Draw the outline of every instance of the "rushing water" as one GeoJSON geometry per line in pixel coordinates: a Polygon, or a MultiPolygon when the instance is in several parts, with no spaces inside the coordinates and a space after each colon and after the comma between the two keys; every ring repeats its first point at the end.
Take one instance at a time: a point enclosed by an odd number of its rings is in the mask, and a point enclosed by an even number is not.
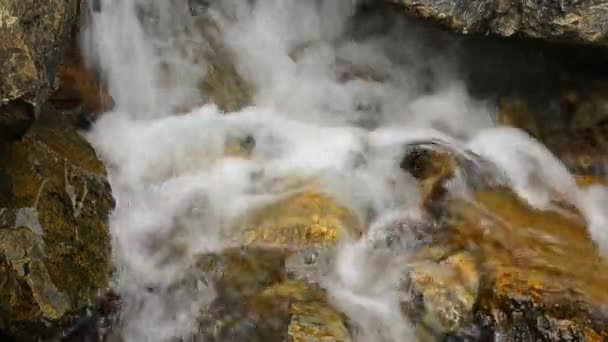
{"type": "MultiPolygon", "coordinates": [[[[283,198],[291,190],[268,186],[273,180],[290,178],[317,179],[325,191],[353,209],[363,219],[369,211],[377,213],[369,225],[368,239],[378,238],[393,219],[421,220],[414,179],[398,169],[404,143],[426,138],[440,138],[462,148],[468,148],[498,164],[517,192],[537,207],[549,206],[549,189],[565,194],[586,214],[591,232],[601,246],[607,245],[606,216],[597,205],[606,194],[600,187],[582,192],[564,166],[541,145],[517,130],[493,127],[492,108],[468,96],[466,87],[459,81],[448,54],[427,45],[422,31],[404,21],[373,18],[352,27],[356,0],[323,0],[210,1],[118,0],[100,0],[100,11],[93,10],[89,38],[94,49],[86,53],[105,73],[116,107],[97,122],[89,138],[108,167],[117,207],[111,218],[116,273],[114,286],[124,300],[124,326],[121,332],[126,341],[165,341],[177,336],[187,336],[195,327],[199,308],[214,297],[213,287],[202,283],[174,288],[185,279],[198,254],[224,249],[237,228],[231,223],[253,209],[283,198]],[[238,71],[256,87],[252,105],[238,112],[225,114],[211,103],[188,112],[173,116],[174,108],[199,96],[197,86],[208,66],[195,57],[207,42],[197,29],[196,17],[191,13],[211,15],[221,29],[220,41],[234,53],[238,71]],[[346,82],[336,69],[348,73],[352,65],[368,67],[382,82],[357,78],[346,82]],[[226,155],[226,145],[251,145],[248,158],[226,155]],[[179,244],[183,254],[167,258],[167,245],[179,244]],[[177,82],[168,83],[162,71],[168,68],[177,82]]],[[[395,281],[390,278],[390,262],[378,274],[371,271],[379,266],[367,255],[367,240],[344,244],[338,252],[327,287],[338,307],[363,328],[362,340],[380,340],[374,334],[381,330],[388,341],[410,341],[410,327],[399,309],[395,281]]]]}

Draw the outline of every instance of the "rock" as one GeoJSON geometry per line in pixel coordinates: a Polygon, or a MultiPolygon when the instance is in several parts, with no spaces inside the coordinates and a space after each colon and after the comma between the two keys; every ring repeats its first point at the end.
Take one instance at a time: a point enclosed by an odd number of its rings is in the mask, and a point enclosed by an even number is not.
{"type": "Polygon", "coordinates": [[[395,5],[416,16],[434,21],[456,32],[467,34],[494,34],[507,37],[515,36],[544,39],[550,41],[569,42],[602,45],[608,44],[608,29],[605,24],[608,17],[608,4],[587,0],[566,2],[562,1],[556,2],[520,0],[510,1],[493,1],[479,0],[475,1],[443,0],[385,0],[389,3],[395,5]]]}
{"type": "Polygon", "coordinates": [[[245,223],[248,227],[243,234],[243,242],[248,245],[259,245],[288,248],[292,250],[314,247],[329,247],[335,244],[340,237],[360,238],[362,231],[362,227],[356,215],[347,208],[338,204],[330,197],[322,193],[312,192],[303,192],[291,196],[282,201],[270,205],[252,214],[245,223]]]}
{"type": "MultiPolygon", "coordinates": [[[[608,303],[608,275],[603,271],[608,264],[599,254],[598,248],[589,236],[583,217],[559,210],[540,210],[531,207],[506,186],[475,190],[470,197],[465,198],[445,191],[442,197],[430,199],[441,202],[431,206],[444,234],[442,239],[418,251],[412,260],[412,270],[407,277],[406,289],[413,299],[403,303],[405,310],[416,325],[435,339],[452,338],[480,340],[499,340],[516,341],[539,340],[547,341],[586,340],[600,341],[608,338],[608,318],[604,313],[608,303]]],[[[430,166],[447,158],[438,153],[434,161],[427,161],[430,166]]],[[[438,179],[430,172],[427,177],[417,175],[420,181],[438,179]]],[[[445,180],[434,182],[436,187],[444,187],[445,180]]]]}
{"type": "Polygon", "coordinates": [[[234,240],[242,247],[230,248],[219,253],[202,257],[198,267],[206,272],[218,295],[214,302],[202,311],[201,327],[198,337],[206,341],[350,341],[345,316],[329,304],[324,290],[318,286],[318,279],[312,274],[323,270],[318,253],[330,252],[337,242],[340,235],[356,237],[360,235],[358,219],[351,212],[326,195],[312,191],[303,191],[257,210],[239,223],[244,228],[243,233],[234,240]]]}
{"type": "MultiPolygon", "coordinates": [[[[31,0],[1,0],[0,8],[0,107],[5,105],[11,101],[18,99],[31,103],[38,111],[50,92],[54,87],[54,79],[63,46],[68,43],[71,32],[77,17],[79,0],[45,0],[41,1],[31,0]]],[[[24,127],[31,125],[35,118],[30,115],[25,116],[16,114],[10,115],[3,113],[0,116],[0,130],[9,130],[10,134],[4,136],[0,141],[10,138],[19,138],[24,127]]]]}
{"type": "Polygon", "coordinates": [[[102,113],[111,110],[114,104],[106,85],[98,77],[95,70],[87,67],[78,47],[71,47],[65,51],[63,55],[57,71],[57,88],[51,95],[49,101],[58,109],[64,111],[72,111],[75,115],[79,128],[89,128],[91,123],[102,113]]]}
{"type": "Polygon", "coordinates": [[[587,184],[592,180],[597,183],[602,183],[608,180],[608,107],[605,99],[607,92],[606,84],[597,82],[577,90],[564,89],[561,101],[566,120],[559,125],[546,121],[544,113],[531,109],[529,103],[521,98],[511,97],[502,97],[498,107],[498,124],[522,129],[540,141],[577,176],[581,184],[587,184]]]}
{"type": "Polygon", "coordinates": [[[218,27],[213,21],[205,17],[198,19],[198,25],[208,45],[204,50],[203,55],[207,65],[206,75],[198,86],[203,96],[215,103],[222,111],[229,112],[237,111],[250,104],[254,93],[254,85],[240,75],[235,65],[235,55],[221,43],[221,39],[218,36],[220,32],[218,27]]]}
{"type": "Polygon", "coordinates": [[[494,164],[469,151],[458,149],[440,140],[412,142],[406,148],[405,155],[400,164],[401,169],[411,174],[417,180],[423,208],[435,214],[440,214],[443,209],[443,205],[449,191],[449,183],[455,183],[459,184],[469,191],[490,190],[502,188],[507,185],[507,181],[494,164]]]}
{"type": "Polygon", "coordinates": [[[331,306],[328,302],[324,291],[313,285],[298,281],[282,280],[263,289],[249,297],[240,298],[238,302],[229,307],[217,300],[206,313],[207,319],[203,320],[200,337],[205,341],[290,341],[294,342],[303,341],[350,341],[349,334],[345,323],[346,317],[331,306]]]}
{"type": "Polygon", "coordinates": [[[0,279],[0,329],[20,340],[34,340],[38,337],[49,337],[61,330],[66,322],[92,303],[97,293],[107,287],[110,268],[110,242],[108,222],[108,215],[113,206],[111,191],[103,166],[88,143],[71,127],[67,119],[51,107],[45,106],[39,119],[20,142],[0,144],[0,279]]]}

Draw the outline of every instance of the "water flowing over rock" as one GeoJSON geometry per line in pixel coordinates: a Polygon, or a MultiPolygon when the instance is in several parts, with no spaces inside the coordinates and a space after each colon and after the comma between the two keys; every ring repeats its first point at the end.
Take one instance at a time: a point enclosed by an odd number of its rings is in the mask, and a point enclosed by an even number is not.
{"type": "Polygon", "coordinates": [[[507,37],[513,36],[543,39],[551,41],[583,43],[587,44],[606,45],[608,41],[608,28],[606,24],[608,17],[608,5],[601,1],[586,0],[578,1],[541,1],[519,0],[496,1],[480,0],[475,1],[457,0],[387,0],[387,2],[393,4],[414,15],[426,19],[434,21],[456,32],[468,34],[494,34],[507,37]]]}
{"type": "MultiPolygon", "coordinates": [[[[382,7],[373,19],[359,12],[344,30],[334,26],[354,11],[351,0],[309,1],[234,1],[234,13],[212,12],[231,1],[190,1],[91,1],[93,37],[108,43],[98,61],[109,85],[100,90],[78,54],[66,55],[57,72],[64,85],[50,102],[77,111],[65,116],[44,105],[41,117],[20,141],[0,145],[0,331],[23,340],[61,336],[62,341],[380,341],[602,341],[608,339],[608,276],[602,236],[605,222],[595,222],[576,182],[567,168],[594,184],[606,178],[585,156],[601,156],[605,141],[605,117],[584,114],[603,110],[602,95],[583,93],[563,101],[574,114],[568,136],[554,133],[541,121],[530,123],[526,102],[499,96],[498,125],[520,127],[543,142],[565,163],[565,167],[522,131],[495,128],[488,112],[452,81],[438,55],[458,35],[416,26],[382,7]],[[107,166],[117,203],[115,210],[107,175],[94,150],[73,130],[74,116],[109,109],[106,90],[116,98],[115,108],[93,123],[87,136],[107,166]],[[95,295],[108,286],[111,239],[114,249],[113,292],[95,295]],[[120,311],[110,329],[96,321],[112,311],[120,311]],[[598,129],[591,140],[579,138],[589,128],[598,129]],[[427,36],[439,35],[427,51],[427,36]],[[105,221],[112,210],[111,231],[105,221]],[[531,197],[539,188],[544,196],[531,197]],[[572,138],[582,145],[569,146],[572,138]],[[544,159],[527,150],[540,151],[544,159]]],[[[511,74],[489,62],[481,67],[485,54],[469,80],[479,76],[502,91],[511,74]],[[500,70],[505,78],[497,81],[483,68],[500,70]]],[[[476,56],[485,42],[473,42],[473,48],[450,57],[476,56]]],[[[26,117],[31,108],[11,100],[12,111],[26,117]]],[[[537,79],[554,69],[521,76],[537,79]]],[[[524,74],[528,64],[515,66],[524,74]]]]}
{"type": "MultiPolygon", "coordinates": [[[[584,220],[569,207],[544,211],[535,209],[504,186],[475,191],[471,197],[450,196],[445,190],[445,179],[439,178],[436,171],[418,175],[420,182],[431,181],[435,186],[443,189],[441,198],[433,198],[441,203],[440,223],[448,232],[444,239],[418,252],[414,258],[409,290],[415,299],[406,306],[415,316],[431,336],[450,336],[464,338],[521,341],[533,340],[554,341],[568,340],[597,341],[606,339],[608,335],[607,318],[603,313],[607,304],[606,273],[602,271],[607,265],[594,242],[589,239],[584,220]]],[[[445,153],[437,152],[434,158],[416,158],[417,163],[406,164],[420,168],[425,166],[417,164],[442,163],[446,158],[445,153]]],[[[459,155],[456,150],[449,155],[459,155]]]]}
{"type": "Polygon", "coordinates": [[[55,76],[63,48],[67,45],[77,19],[79,0],[46,0],[42,1],[32,0],[17,1],[3,0],[0,4],[0,141],[10,140],[21,137],[34,120],[42,105],[55,85],[55,76]],[[11,106],[6,104],[16,100],[17,104],[11,106]],[[20,109],[29,106],[27,110],[20,109]]]}
{"type": "Polygon", "coordinates": [[[52,337],[70,323],[72,317],[81,315],[84,309],[92,305],[96,296],[107,288],[110,269],[110,241],[108,225],[108,216],[114,204],[104,167],[97,159],[94,151],[82,137],[73,129],[69,120],[49,106],[45,106],[39,119],[21,141],[0,144],[0,329],[20,340],[35,340],[41,337],[52,337]]]}
{"type": "Polygon", "coordinates": [[[602,82],[593,82],[580,89],[563,89],[560,100],[564,119],[554,123],[546,124],[542,118],[549,116],[540,108],[531,106],[529,102],[521,98],[506,96],[499,101],[497,116],[497,122],[501,125],[515,127],[523,130],[546,145],[569,169],[576,177],[581,185],[589,185],[593,183],[606,183],[608,175],[608,112],[606,104],[606,84],[602,82]]]}

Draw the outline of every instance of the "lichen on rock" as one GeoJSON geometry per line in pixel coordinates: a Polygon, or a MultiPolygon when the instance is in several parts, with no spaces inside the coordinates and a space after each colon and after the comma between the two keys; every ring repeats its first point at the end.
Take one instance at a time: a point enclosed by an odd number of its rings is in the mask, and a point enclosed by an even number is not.
{"type": "Polygon", "coordinates": [[[110,269],[110,242],[108,222],[108,215],[114,204],[104,167],[97,159],[94,151],[83,138],[79,136],[62,114],[47,106],[38,120],[21,141],[1,145],[0,167],[0,258],[3,267],[0,297],[0,329],[25,340],[40,336],[48,336],[62,327],[62,322],[92,302],[98,291],[107,288],[110,269]]]}

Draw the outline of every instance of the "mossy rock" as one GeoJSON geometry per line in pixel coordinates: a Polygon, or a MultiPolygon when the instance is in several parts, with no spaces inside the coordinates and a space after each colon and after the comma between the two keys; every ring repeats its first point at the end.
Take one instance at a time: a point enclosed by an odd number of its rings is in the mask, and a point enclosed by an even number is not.
{"type": "Polygon", "coordinates": [[[24,138],[19,141],[0,145],[0,269],[0,330],[4,330],[22,340],[33,339],[38,336],[48,336],[56,332],[67,318],[91,303],[97,292],[107,287],[110,267],[110,243],[108,216],[114,204],[104,168],[91,147],[71,126],[69,122],[62,114],[47,106],[38,120],[24,138]]]}

